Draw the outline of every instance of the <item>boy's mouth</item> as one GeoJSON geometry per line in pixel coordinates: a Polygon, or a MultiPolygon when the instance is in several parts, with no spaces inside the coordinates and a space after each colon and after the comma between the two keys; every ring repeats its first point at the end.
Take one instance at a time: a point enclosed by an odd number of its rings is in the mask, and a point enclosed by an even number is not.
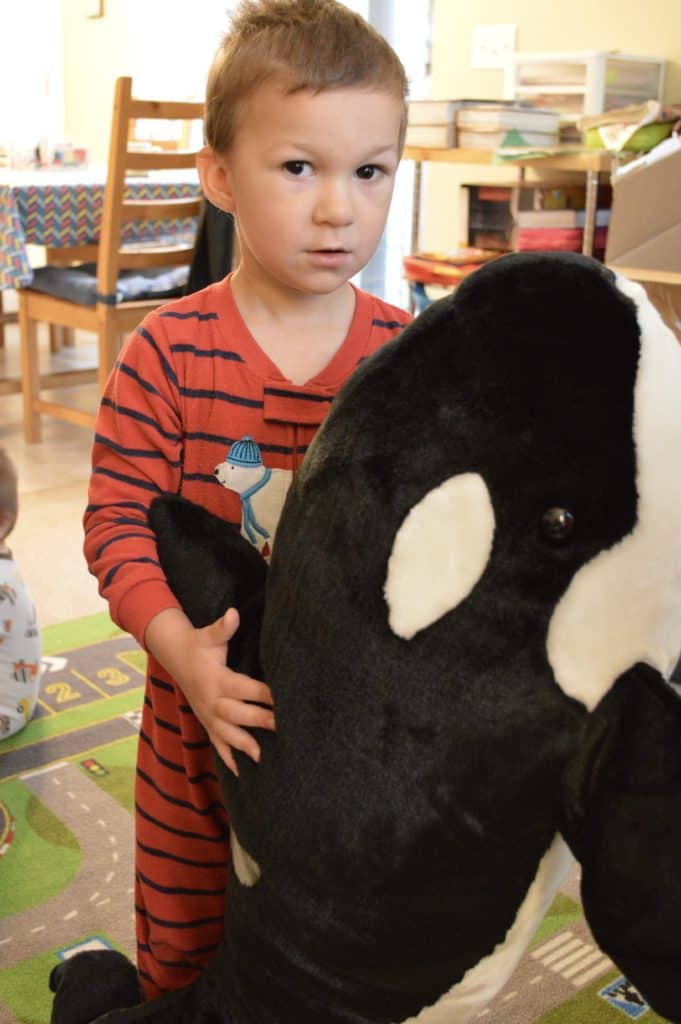
{"type": "Polygon", "coordinates": [[[350,251],[340,248],[322,248],[308,251],[309,257],[315,262],[322,265],[332,266],[339,265],[345,262],[350,255],[350,251]]]}

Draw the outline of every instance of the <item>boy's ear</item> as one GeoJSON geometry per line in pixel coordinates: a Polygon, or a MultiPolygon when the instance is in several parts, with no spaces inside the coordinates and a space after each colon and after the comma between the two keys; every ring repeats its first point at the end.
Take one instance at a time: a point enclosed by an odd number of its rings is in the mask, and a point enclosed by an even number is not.
{"type": "Polygon", "coordinates": [[[225,212],[234,213],[235,209],[231,188],[228,168],[226,158],[218,154],[209,146],[205,146],[197,155],[197,165],[203,193],[212,204],[225,212]]]}

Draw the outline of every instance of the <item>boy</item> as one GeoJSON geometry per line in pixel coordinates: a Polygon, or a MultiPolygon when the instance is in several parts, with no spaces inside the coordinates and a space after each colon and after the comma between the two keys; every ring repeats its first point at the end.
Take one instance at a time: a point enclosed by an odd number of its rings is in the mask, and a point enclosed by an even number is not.
{"type": "Polygon", "coordinates": [[[236,749],[258,761],[260,750],[248,727],[275,728],[271,694],[266,685],[225,668],[227,645],[239,622],[234,608],[206,629],[193,629],[166,584],[146,517],[151,499],[165,491],[180,493],[237,525],[266,558],[288,485],[339,387],[362,359],[396,334],[410,317],[348,283],[374,253],[385,224],[404,136],[406,80],[402,65],[383,38],[337,0],[245,0],[213,63],[207,84],[206,141],[198,163],[204,194],[216,207],[234,214],[239,243],[240,265],[225,280],[151,314],[128,341],[104,394],[96,430],[89,501],[85,516],[85,555],[116,620],[145,646],[150,655],[136,778],[136,909],[139,969],[146,997],[187,985],[210,960],[221,937],[229,852],[228,827],[208,740],[237,775],[236,749]]]}
{"type": "Polygon", "coordinates": [[[31,717],[36,705],[40,684],[41,643],[33,603],[22,581],[7,540],[16,522],[18,509],[18,490],[16,469],[6,451],[0,448],[0,740],[21,730],[31,717]]]}

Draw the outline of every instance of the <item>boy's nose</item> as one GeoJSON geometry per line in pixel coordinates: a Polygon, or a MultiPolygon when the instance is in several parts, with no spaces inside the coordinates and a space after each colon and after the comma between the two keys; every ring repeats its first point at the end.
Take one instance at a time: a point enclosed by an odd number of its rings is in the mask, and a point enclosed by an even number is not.
{"type": "Polygon", "coordinates": [[[352,223],[354,216],[352,201],[348,184],[337,180],[329,180],[323,184],[318,195],[315,210],[315,220],[319,223],[325,223],[337,226],[344,226],[352,223]]]}

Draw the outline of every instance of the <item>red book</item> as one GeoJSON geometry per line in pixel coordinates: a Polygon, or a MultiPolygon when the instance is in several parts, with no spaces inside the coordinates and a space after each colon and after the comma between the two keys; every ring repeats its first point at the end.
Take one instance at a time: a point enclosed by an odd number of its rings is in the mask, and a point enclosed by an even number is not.
{"type": "Polygon", "coordinates": [[[402,258],[405,279],[425,284],[442,284],[446,286],[457,283],[482,264],[499,255],[496,251],[470,247],[463,247],[447,253],[415,253],[402,258]]]}
{"type": "MultiPolygon", "coordinates": [[[[583,228],[550,228],[520,228],[517,233],[516,240],[516,248],[520,251],[568,251],[581,252],[583,240],[583,228]]],[[[593,247],[595,251],[604,250],[607,236],[607,227],[597,227],[594,233],[593,247]]]]}

